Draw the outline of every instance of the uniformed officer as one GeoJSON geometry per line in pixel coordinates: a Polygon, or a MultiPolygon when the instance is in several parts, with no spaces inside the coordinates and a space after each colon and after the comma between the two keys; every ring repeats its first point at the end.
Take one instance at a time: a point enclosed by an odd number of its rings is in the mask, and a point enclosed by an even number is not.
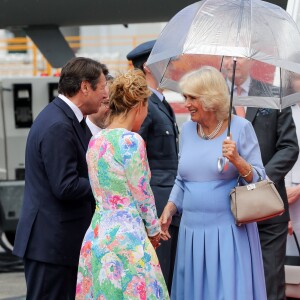
{"type": "MultiPolygon", "coordinates": [[[[154,194],[158,216],[160,216],[168,200],[177,173],[178,161],[178,128],[176,122],[175,115],[173,110],[162,94],[162,90],[158,88],[157,82],[149,69],[146,65],[147,60],[155,43],[155,39],[139,45],[127,54],[127,59],[132,61],[133,66],[142,70],[145,74],[148,86],[152,93],[149,99],[148,114],[140,129],[139,133],[146,142],[147,154],[152,175],[150,183],[154,194]]],[[[162,245],[157,250],[157,254],[169,291],[171,290],[171,287],[176,250],[179,224],[180,220],[180,216],[174,216],[172,223],[169,229],[172,238],[167,241],[162,241],[162,245]]]]}

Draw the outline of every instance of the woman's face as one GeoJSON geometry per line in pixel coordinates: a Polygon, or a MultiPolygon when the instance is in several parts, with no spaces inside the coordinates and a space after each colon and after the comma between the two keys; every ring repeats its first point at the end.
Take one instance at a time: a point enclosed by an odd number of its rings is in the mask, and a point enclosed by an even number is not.
{"type": "Polygon", "coordinates": [[[140,103],[140,104],[137,108],[137,112],[134,124],[133,125],[132,131],[137,132],[139,131],[141,126],[145,119],[148,113],[148,101],[144,102],[146,103],[140,103]]]}
{"type": "Polygon", "coordinates": [[[189,110],[192,122],[193,121],[199,123],[203,120],[205,113],[205,111],[204,111],[201,103],[199,97],[191,96],[193,95],[183,94],[183,96],[185,99],[185,107],[189,110]]]}

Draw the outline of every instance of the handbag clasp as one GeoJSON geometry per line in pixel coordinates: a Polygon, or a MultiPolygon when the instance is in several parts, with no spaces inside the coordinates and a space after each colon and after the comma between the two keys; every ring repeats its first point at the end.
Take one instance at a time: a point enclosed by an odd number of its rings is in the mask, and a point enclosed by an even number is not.
{"type": "Polygon", "coordinates": [[[256,186],[253,182],[252,184],[247,185],[247,190],[252,190],[256,188],[256,186]]]}

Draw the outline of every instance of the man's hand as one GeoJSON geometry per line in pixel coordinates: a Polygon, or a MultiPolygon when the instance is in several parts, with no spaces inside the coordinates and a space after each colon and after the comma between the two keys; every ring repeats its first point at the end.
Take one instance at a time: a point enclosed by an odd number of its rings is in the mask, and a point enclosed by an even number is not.
{"type": "Polygon", "coordinates": [[[288,203],[291,204],[297,201],[297,200],[300,196],[300,183],[299,185],[290,187],[286,187],[287,194],[288,198],[288,203]]]}
{"type": "Polygon", "coordinates": [[[293,229],[292,222],[291,219],[288,223],[288,234],[291,235],[293,234],[293,229]]]}

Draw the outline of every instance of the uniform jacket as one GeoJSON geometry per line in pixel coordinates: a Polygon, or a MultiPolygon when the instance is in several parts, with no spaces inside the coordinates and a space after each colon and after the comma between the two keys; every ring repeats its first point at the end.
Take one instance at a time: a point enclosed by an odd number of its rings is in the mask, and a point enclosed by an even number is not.
{"type": "Polygon", "coordinates": [[[88,179],[88,174],[86,160],[87,141],[82,128],[71,108],[60,98],[56,98],[40,113],[33,124],[29,134],[26,147],[25,168],[25,189],[22,209],[17,229],[14,250],[14,254],[21,257],[43,262],[65,265],[77,265],[82,241],[92,217],[95,203],[88,179]]]}
{"type": "Polygon", "coordinates": [[[178,134],[179,134],[174,113],[170,106],[171,114],[159,98],[154,93],[149,97],[148,114],[140,129],[139,133],[143,138],[146,144],[147,153],[151,174],[151,179],[150,184],[154,193],[158,215],[160,215],[167,201],[175,180],[177,174],[178,162],[178,134]],[[163,190],[165,193],[158,192],[158,190],[163,190]]]}

